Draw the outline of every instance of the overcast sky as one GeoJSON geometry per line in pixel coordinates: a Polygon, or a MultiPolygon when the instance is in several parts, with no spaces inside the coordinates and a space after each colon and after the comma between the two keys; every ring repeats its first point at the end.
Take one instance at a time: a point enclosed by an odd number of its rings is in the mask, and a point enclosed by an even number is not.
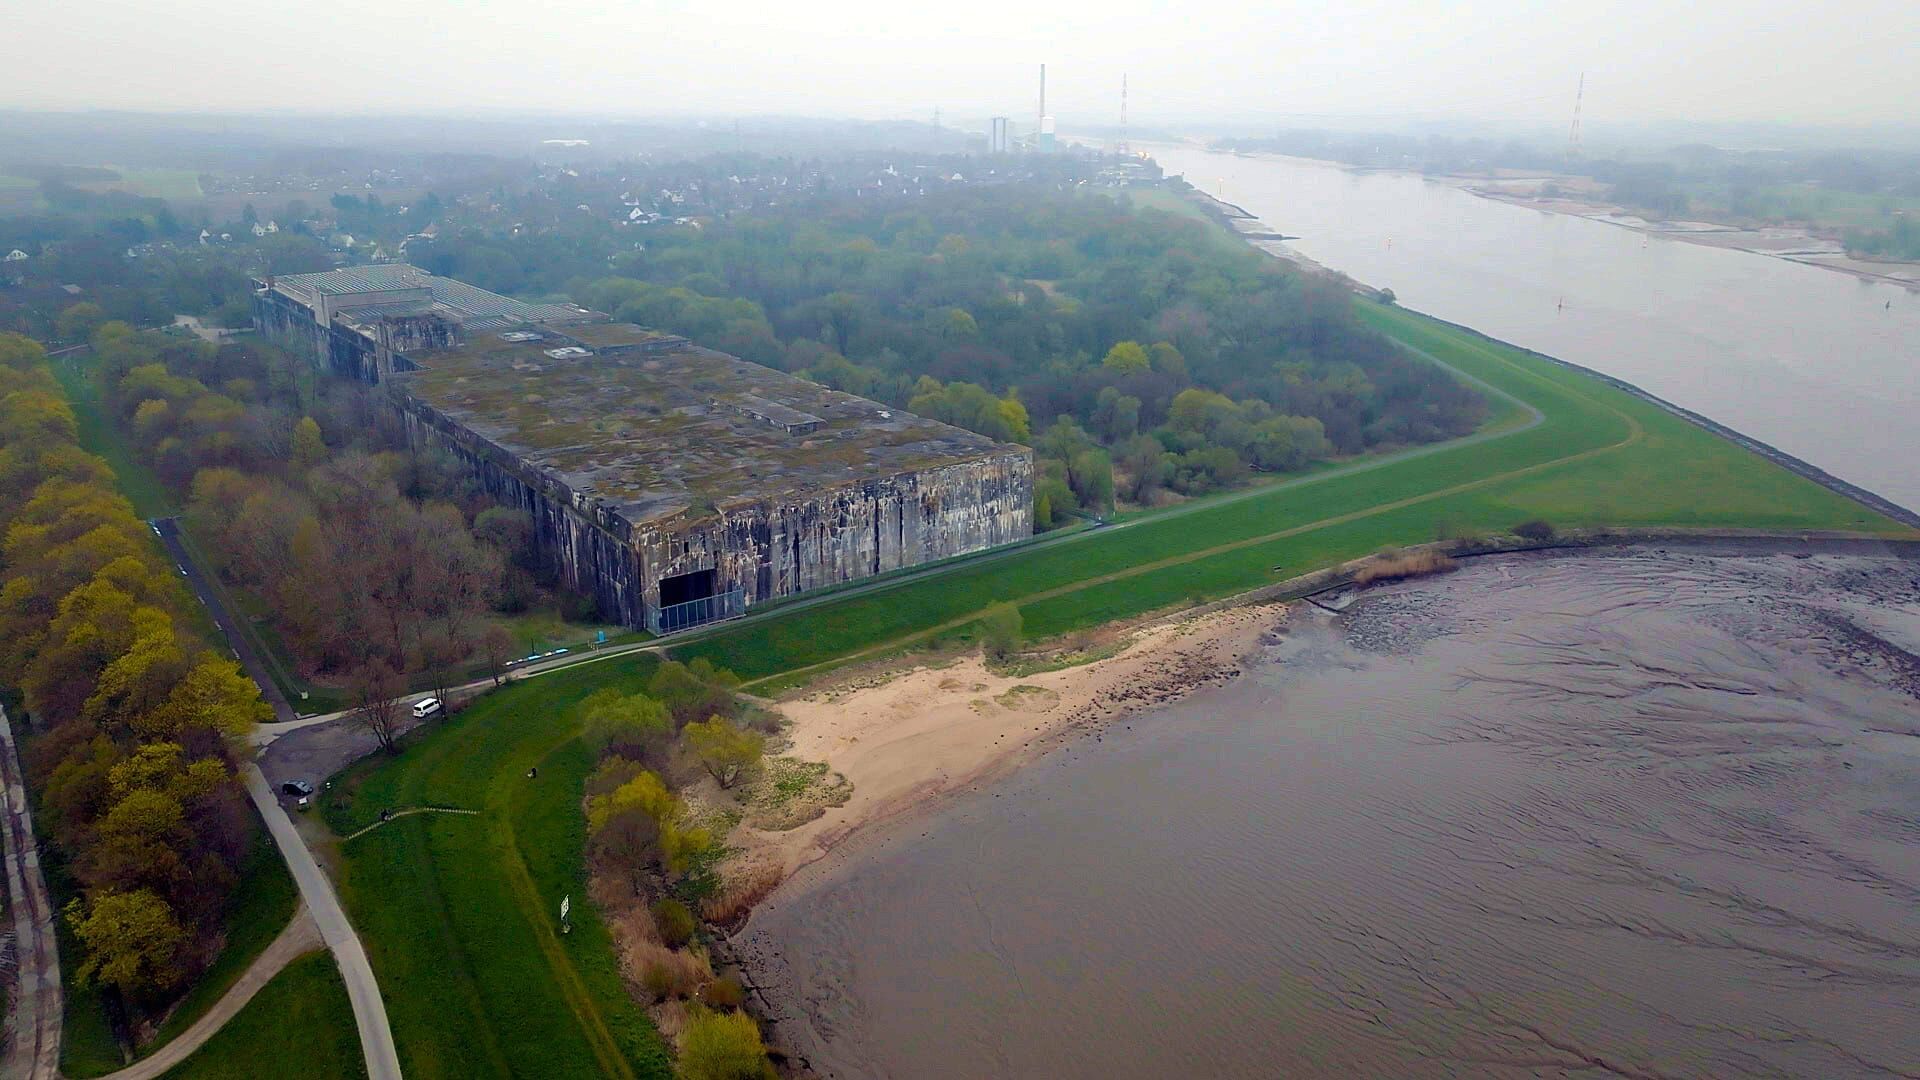
{"type": "Polygon", "coordinates": [[[958,120],[1000,112],[1022,119],[1034,114],[1038,63],[1049,63],[1049,105],[1064,126],[1115,121],[1122,73],[1129,75],[1135,124],[1329,115],[1396,121],[1444,116],[1565,127],[1580,72],[1587,72],[1586,122],[1761,120],[1801,124],[1914,122],[1920,98],[1920,0],[1481,0],[1469,3],[1397,0],[1280,0],[1235,4],[978,0],[966,4],[579,0],[254,0],[7,0],[0,72],[0,107],[349,112],[564,111],[619,116],[770,113],[887,118],[928,116],[937,104],[958,120]]]}

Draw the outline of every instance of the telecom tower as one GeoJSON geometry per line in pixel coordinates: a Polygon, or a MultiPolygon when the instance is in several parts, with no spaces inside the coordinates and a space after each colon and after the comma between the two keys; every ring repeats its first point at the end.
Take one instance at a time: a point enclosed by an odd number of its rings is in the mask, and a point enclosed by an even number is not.
{"type": "Polygon", "coordinates": [[[1049,153],[1053,151],[1055,144],[1055,129],[1054,118],[1046,112],[1046,66],[1043,62],[1040,66],[1040,78],[1038,116],[1038,123],[1035,140],[1036,149],[1040,152],[1049,153]]]}
{"type": "Polygon", "coordinates": [[[1584,93],[1584,72],[1581,72],[1579,79],[1569,138],[1567,157],[1570,162],[1581,155],[1581,115],[1584,93]]]}
{"type": "Polygon", "coordinates": [[[1131,156],[1128,134],[1127,105],[1128,92],[1127,75],[1123,73],[1121,93],[1120,121],[1121,133],[1118,151],[1123,158],[1131,156]]]}

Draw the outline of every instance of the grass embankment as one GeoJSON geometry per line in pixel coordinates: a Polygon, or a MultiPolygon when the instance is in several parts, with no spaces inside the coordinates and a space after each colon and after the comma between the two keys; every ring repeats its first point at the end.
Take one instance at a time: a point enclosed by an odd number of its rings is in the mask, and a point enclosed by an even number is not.
{"type": "Polygon", "coordinates": [[[1046,637],[1186,602],[1217,599],[1389,547],[1429,542],[1439,529],[1494,531],[1537,517],[1563,527],[1677,526],[1844,530],[1902,536],[1911,530],[1651,404],[1581,373],[1401,309],[1358,301],[1362,317],[1396,338],[1540,410],[1542,423],[1412,454],[1319,473],[1186,513],[1145,516],[1126,527],[1095,531],[1083,539],[808,609],[802,618],[751,623],[673,649],[676,659],[706,656],[752,680],[815,672],[845,659],[906,647],[944,633],[959,633],[989,603],[1005,600],[1019,604],[1028,637],[1046,637]]]}
{"type": "Polygon", "coordinates": [[[341,895],[366,945],[381,986],[405,1073],[413,1079],[507,1075],[551,1077],[664,1077],[671,1074],[664,1044],[621,980],[610,938],[586,894],[580,801],[592,756],[579,740],[573,706],[602,686],[640,692],[656,661],[640,655],[587,665],[563,678],[541,677],[487,695],[392,758],[371,758],[337,779],[324,808],[329,824],[342,836],[377,822],[380,809],[428,805],[476,809],[477,815],[419,814],[397,819],[342,844],[341,895]],[[559,934],[557,906],[571,895],[573,933],[559,934]]]}
{"type": "Polygon", "coordinates": [[[346,990],[330,953],[319,950],[296,959],[265,985],[253,999],[189,1058],[164,1074],[163,1080],[249,1080],[271,1074],[344,1080],[366,1076],[356,1025],[346,990]]]}

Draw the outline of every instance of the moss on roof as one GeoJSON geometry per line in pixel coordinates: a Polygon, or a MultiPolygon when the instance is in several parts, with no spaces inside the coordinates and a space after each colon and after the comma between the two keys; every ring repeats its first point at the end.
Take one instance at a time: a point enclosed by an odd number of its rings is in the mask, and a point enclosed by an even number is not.
{"type": "MultiPolygon", "coordinates": [[[[551,357],[548,351],[570,344],[552,337],[519,343],[488,332],[454,349],[408,355],[420,370],[395,374],[390,385],[563,481],[574,492],[608,502],[636,524],[687,510],[799,495],[979,458],[1013,449],[978,435],[714,351],[683,344],[667,352],[551,357]],[[755,416],[768,402],[821,419],[819,430],[800,435],[755,416]]],[[[570,339],[621,344],[637,335],[658,339],[643,328],[607,324],[562,330],[570,339]]]]}

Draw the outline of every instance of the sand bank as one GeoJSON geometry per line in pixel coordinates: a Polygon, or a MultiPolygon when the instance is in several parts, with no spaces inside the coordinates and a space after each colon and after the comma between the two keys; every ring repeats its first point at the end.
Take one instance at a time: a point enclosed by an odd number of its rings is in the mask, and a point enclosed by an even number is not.
{"type": "Polygon", "coordinates": [[[1023,676],[996,674],[976,655],[951,662],[852,675],[777,705],[790,722],[790,756],[825,762],[852,784],[851,798],[798,828],[769,832],[742,823],[727,838],[738,851],[722,868],[729,881],[782,880],[866,827],[930,805],[944,796],[1007,773],[1068,738],[1094,731],[1112,720],[1238,676],[1241,660],[1284,615],[1284,605],[1267,603],[1225,609],[1116,632],[1131,639],[1118,654],[1080,666],[1023,676]]]}

